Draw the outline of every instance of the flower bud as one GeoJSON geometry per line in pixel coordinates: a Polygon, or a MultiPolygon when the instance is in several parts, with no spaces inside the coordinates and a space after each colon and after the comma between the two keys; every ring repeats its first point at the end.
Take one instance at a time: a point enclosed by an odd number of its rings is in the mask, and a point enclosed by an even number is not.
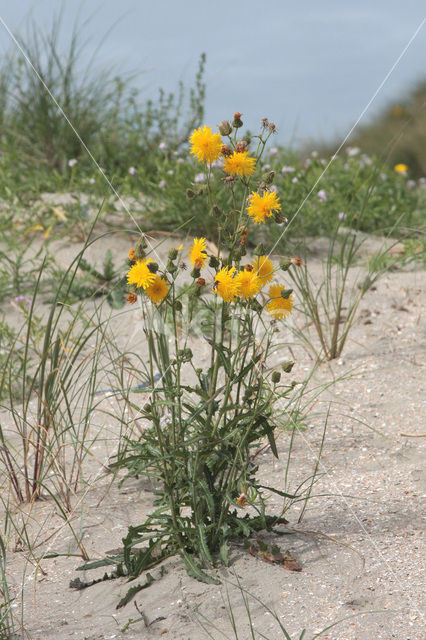
{"type": "Polygon", "coordinates": [[[242,153],[247,151],[247,143],[245,140],[241,140],[236,144],[235,149],[234,148],[235,153],[242,153]]]}
{"type": "Polygon", "coordinates": [[[287,218],[286,217],[281,211],[278,210],[274,212],[274,217],[275,221],[279,224],[282,224],[287,222],[287,218]]]}
{"type": "Polygon", "coordinates": [[[213,204],[212,209],[213,214],[218,217],[220,217],[221,216],[223,212],[222,211],[217,204],[213,204]]]}
{"type": "Polygon", "coordinates": [[[178,358],[183,362],[188,362],[193,358],[193,354],[191,349],[190,348],[186,348],[178,351],[177,354],[178,358]]]}
{"type": "Polygon", "coordinates": [[[255,247],[253,254],[257,256],[261,256],[266,255],[266,250],[263,244],[261,243],[255,247]]]}
{"type": "Polygon", "coordinates": [[[137,300],[137,296],[135,293],[131,292],[131,294],[130,292],[126,298],[126,302],[127,300],[130,304],[134,304],[137,300]]]}
{"type": "Polygon", "coordinates": [[[180,300],[176,300],[174,304],[174,306],[175,310],[179,312],[182,311],[182,304],[180,300]]]}
{"type": "Polygon", "coordinates": [[[284,271],[287,271],[290,267],[292,264],[291,258],[285,257],[287,258],[282,259],[279,264],[281,269],[284,271]]]}
{"type": "Polygon", "coordinates": [[[273,170],[267,172],[262,175],[262,179],[265,183],[267,185],[271,185],[273,182],[275,175],[275,171],[273,170]]]}
{"type": "Polygon", "coordinates": [[[295,361],[287,361],[283,363],[282,364],[282,370],[286,373],[290,373],[295,363],[293,362],[295,361]]]}
{"type": "Polygon", "coordinates": [[[303,260],[299,257],[292,257],[291,260],[292,264],[298,267],[301,267],[303,263],[303,260]]]}
{"type": "Polygon", "coordinates": [[[168,257],[169,260],[174,260],[176,259],[178,255],[178,250],[175,248],[173,248],[169,250],[168,257]]]}
{"type": "Polygon", "coordinates": [[[193,190],[194,189],[188,188],[186,190],[186,195],[188,199],[193,199],[197,196],[196,195],[193,190]]]}
{"type": "Polygon", "coordinates": [[[134,249],[130,249],[128,255],[129,260],[131,261],[135,261],[135,253],[134,249]]]}
{"type": "Polygon", "coordinates": [[[227,145],[223,145],[221,150],[221,154],[226,157],[232,155],[233,152],[231,148],[227,145]]]}
{"type": "Polygon", "coordinates": [[[145,250],[147,246],[146,240],[142,235],[141,237],[137,243],[134,252],[134,257],[137,259],[141,259],[145,258],[146,254],[145,250]]]}
{"type": "Polygon", "coordinates": [[[198,279],[200,276],[200,269],[195,267],[194,267],[191,273],[191,277],[195,279],[198,279]]]}
{"type": "Polygon", "coordinates": [[[236,112],[234,115],[234,119],[232,125],[235,128],[239,128],[243,126],[243,123],[241,119],[242,114],[240,112],[236,112]]]}
{"type": "Polygon", "coordinates": [[[281,373],[278,371],[274,371],[271,378],[273,383],[276,384],[279,382],[280,382],[281,377],[281,373]]]}
{"type": "Polygon", "coordinates": [[[219,260],[215,256],[211,256],[209,260],[209,266],[215,269],[219,267],[219,260]]]}
{"type": "Polygon", "coordinates": [[[291,295],[293,293],[293,289],[286,289],[281,291],[281,297],[285,299],[288,299],[291,295]]]}
{"type": "Polygon", "coordinates": [[[218,124],[218,128],[221,135],[224,136],[229,136],[232,132],[232,127],[231,123],[227,120],[223,120],[218,124]]]}
{"type": "Polygon", "coordinates": [[[148,268],[151,273],[157,273],[158,269],[159,268],[158,263],[154,262],[151,262],[147,263],[147,265],[148,268]]]}
{"type": "Polygon", "coordinates": [[[143,408],[146,413],[150,413],[152,409],[152,408],[151,404],[147,403],[146,403],[143,408]]]}
{"type": "Polygon", "coordinates": [[[253,300],[250,300],[250,308],[254,310],[256,312],[260,314],[263,310],[263,306],[255,299],[251,299],[253,300]]]}
{"type": "Polygon", "coordinates": [[[206,283],[205,279],[200,277],[200,278],[197,279],[196,283],[198,287],[202,287],[206,285],[206,283]]]}
{"type": "Polygon", "coordinates": [[[170,273],[172,274],[176,272],[178,268],[170,259],[167,264],[166,270],[170,273]]]}
{"type": "Polygon", "coordinates": [[[242,139],[245,143],[246,141],[247,146],[249,146],[251,142],[251,137],[249,135],[245,135],[242,139]]]}

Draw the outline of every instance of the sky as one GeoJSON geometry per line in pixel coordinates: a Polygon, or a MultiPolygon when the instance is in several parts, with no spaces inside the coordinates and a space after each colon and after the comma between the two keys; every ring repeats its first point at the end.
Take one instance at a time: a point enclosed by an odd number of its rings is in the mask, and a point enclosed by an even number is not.
{"type": "Polygon", "coordinates": [[[61,38],[65,46],[75,20],[81,26],[82,39],[86,40],[85,59],[98,49],[96,56],[98,66],[123,75],[135,72],[134,84],[142,90],[142,98],[155,97],[160,87],[173,92],[180,80],[191,87],[201,52],[207,53],[206,81],[207,87],[205,124],[214,124],[240,110],[246,122],[253,130],[264,115],[277,124],[279,141],[295,145],[310,138],[320,141],[342,138],[352,127],[379,88],[378,94],[360,122],[367,122],[387,103],[400,100],[420,80],[426,78],[426,3],[422,0],[359,0],[355,1],[329,0],[180,0],[82,0],[0,0],[0,53],[15,47],[7,29],[24,37],[30,16],[42,31],[49,30],[53,16],[63,9],[61,38]],[[401,60],[396,61],[422,24],[401,60]],[[396,65],[383,87],[379,87],[397,61],[396,65]]]}

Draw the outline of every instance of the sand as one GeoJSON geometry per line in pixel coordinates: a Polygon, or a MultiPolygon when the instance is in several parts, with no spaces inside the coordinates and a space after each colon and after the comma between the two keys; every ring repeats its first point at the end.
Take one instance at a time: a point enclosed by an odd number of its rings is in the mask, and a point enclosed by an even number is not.
{"type": "MultiPolygon", "coordinates": [[[[277,543],[283,551],[288,550],[303,569],[296,573],[252,557],[240,542],[232,546],[230,567],[215,570],[221,585],[208,585],[189,578],[179,558],[172,558],[150,572],[155,581],[124,608],[116,610],[116,603],[129,587],[124,579],[101,583],[79,592],[68,587],[73,578],[92,579],[102,572],[75,572],[83,560],[75,556],[37,560],[44,552],[79,553],[71,532],[50,500],[22,510],[29,515],[28,528],[36,544],[32,555],[16,546],[17,534],[10,534],[7,569],[15,616],[19,623],[22,600],[25,633],[31,640],[172,638],[178,640],[195,640],[205,638],[234,638],[230,618],[231,609],[241,640],[251,638],[246,607],[239,584],[255,598],[247,597],[254,628],[272,640],[284,637],[266,606],[275,612],[293,640],[306,628],[306,639],[338,620],[344,621],[321,636],[330,640],[419,640],[425,637],[424,614],[424,556],[422,506],[425,490],[426,397],[425,272],[419,263],[404,270],[389,272],[367,293],[341,359],[322,364],[315,375],[315,384],[335,382],[319,396],[296,436],[290,471],[290,489],[311,475],[318,454],[328,410],[329,416],[319,474],[302,521],[298,522],[303,503],[296,503],[286,514],[290,524],[280,527],[283,536],[269,534],[263,539],[277,543]],[[137,609],[147,618],[121,631],[128,619],[141,617],[137,609]]],[[[119,546],[129,524],[141,523],[153,504],[152,486],[145,480],[132,480],[119,487],[95,460],[90,468],[91,482],[83,500],[76,498],[72,524],[92,560],[119,546]]],[[[285,432],[278,437],[279,461],[267,450],[258,456],[260,478],[268,484],[283,487],[290,434],[285,432]]],[[[115,312],[110,324],[124,345],[133,340],[144,349],[136,310],[115,312]]],[[[301,382],[312,369],[313,360],[301,347],[292,347],[298,358],[291,377],[301,382]]],[[[104,422],[110,439],[100,442],[96,455],[105,462],[116,447],[118,434],[111,421],[104,422]]],[[[78,246],[62,241],[56,245],[65,263],[78,246]]],[[[127,252],[130,240],[123,238],[108,241],[115,251],[127,252]]],[[[320,276],[322,252],[310,259],[310,270],[320,276]]],[[[270,499],[270,512],[278,512],[282,501],[276,496],[270,499]]],[[[100,261],[106,245],[93,247],[93,256],[100,261]]],[[[194,351],[203,355],[202,339],[194,338],[194,351]]],[[[169,239],[160,250],[162,257],[175,242],[169,239]]],[[[114,409],[114,397],[104,396],[104,405],[114,409]]],[[[7,422],[7,413],[2,410],[0,418],[7,422]]],[[[370,251],[378,249],[373,238],[370,251]]]]}

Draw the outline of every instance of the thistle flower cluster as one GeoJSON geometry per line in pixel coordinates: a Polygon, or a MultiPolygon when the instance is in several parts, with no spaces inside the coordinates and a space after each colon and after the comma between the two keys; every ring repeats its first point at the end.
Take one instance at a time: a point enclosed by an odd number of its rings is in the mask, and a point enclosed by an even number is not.
{"type": "MultiPolygon", "coordinates": [[[[232,122],[225,120],[218,125],[219,132],[213,132],[212,127],[204,126],[195,130],[190,137],[190,152],[203,165],[206,184],[197,190],[189,188],[186,193],[191,199],[200,195],[207,196],[218,225],[224,231],[223,240],[216,253],[209,252],[207,238],[194,238],[188,256],[193,269],[191,275],[196,285],[194,291],[197,296],[210,293],[222,299],[224,303],[238,304],[260,310],[264,308],[276,319],[284,318],[291,313],[293,305],[292,291],[283,284],[273,281],[277,271],[265,251],[257,251],[255,259],[243,265],[241,260],[246,254],[247,239],[251,221],[256,226],[271,221],[280,224],[286,220],[281,211],[280,197],[273,188],[274,172],[269,172],[258,177],[253,189],[250,182],[269,137],[276,130],[265,118],[261,122],[261,133],[257,136],[237,138],[238,131],[243,125],[241,113],[236,112],[232,122]],[[211,186],[212,168],[222,158],[223,180],[232,189],[232,209],[227,213],[222,212],[215,203],[211,186]],[[257,148],[253,154],[250,150],[250,145],[257,137],[257,148]],[[237,206],[237,195],[242,195],[242,206],[237,206]],[[237,194],[238,182],[243,190],[242,194],[237,194]]],[[[144,295],[157,306],[166,300],[180,267],[174,262],[182,246],[170,252],[167,266],[162,273],[158,273],[158,265],[145,255],[145,247],[139,243],[138,249],[130,251],[127,279],[129,290],[128,302],[133,303],[138,295],[144,295]]],[[[292,264],[291,260],[287,264],[285,271],[292,264]]],[[[301,265],[298,258],[293,264],[301,265]]]]}

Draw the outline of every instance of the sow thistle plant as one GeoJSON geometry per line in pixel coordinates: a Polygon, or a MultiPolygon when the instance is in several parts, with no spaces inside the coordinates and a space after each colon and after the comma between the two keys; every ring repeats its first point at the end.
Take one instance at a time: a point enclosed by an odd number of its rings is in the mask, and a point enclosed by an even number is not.
{"type": "MultiPolygon", "coordinates": [[[[119,564],[115,575],[135,576],[171,555],[180,553],[190,574],[204,581],[216,581],[207,571],[219,560],[227,564],[231,540],[286,521],[281,517],[266,514],[265,490],[290,498],[294,497],[278,489],[261,485],[256,478],[253,450],[267,437],[273,454],[278,457],[274,434],[280,423],[274,412],[274,404],[290,393],[294,384],[283,384],[280,371],[269,363],[277,322],[291,314],[293,294],[278,273],[302,262],[297,258],[285,258],[275,266],[263,245],[256,246],[253,259],[246,259],[246,246],[251,224],[280,224],[285,221],[279,198],[272,188],[273,172],[254,178],[258,161],[275,126],[264,118],[259,135],[238,140],[238,130],[242,125],[241,114],[236,113],[233,122],[221,121],[218,134],[205,126],[194,131],[190,138],[190,151],[204,167],[206,184],[187,190],[188,198],[207,197],[211,214],[217,225],[217,245],[214,249],[205,237],[194,237],[187,257],[180,246],[169,251],[167,264],[162,266],[147,256],[147,242],[143,236],[129,253],[128,302],[141,304],[148,351],[149,401],[143,406],[130,403],[146,420],[148,425],[139,441],[128,440],[114,465],[127,470],[126,477],[147,475],[153,478],[157,493],[156,508],[143,524],[129,528],[122,555],[114,558],[119,564]],[[203,360],[194,353],[179,327],[190,326],[199,304],[210,311],[211,327],[203,334],[210,354],[203,360]],[[222,161],[223,173],[222,189],[228,189],[230,206],[225,212],[216,205],[212,179],[212,164],[222,161]],[[185,308],[177,281],[181,275],[190,279],[189,294],[193,303],[185,308]],[[257,144],[254,154],[249,148],[256,140],[257,144]],[[185,271],[188,258],[192,270],[185,271]]],[[[293,363],[286,362],[283,369],[289,372],[293,363]]]]}

